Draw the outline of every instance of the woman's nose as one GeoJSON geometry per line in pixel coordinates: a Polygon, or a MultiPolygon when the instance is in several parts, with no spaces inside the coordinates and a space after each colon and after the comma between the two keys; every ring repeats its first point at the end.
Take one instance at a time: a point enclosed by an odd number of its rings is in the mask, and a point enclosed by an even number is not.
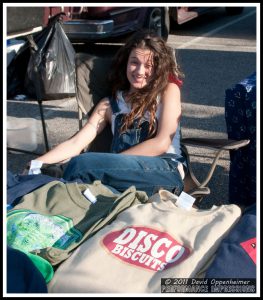
{"type": "Polygon", "coordinates": [[[137,73],[140,75],[144,75],[145,73],[145,68],[143,64],[139,64],[137,68],[137,73]]]}

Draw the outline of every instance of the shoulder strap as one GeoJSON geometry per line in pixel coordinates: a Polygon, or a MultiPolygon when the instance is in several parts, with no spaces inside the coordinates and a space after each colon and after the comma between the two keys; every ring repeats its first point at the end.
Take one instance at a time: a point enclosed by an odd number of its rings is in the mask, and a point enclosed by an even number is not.
{"type": "Polygon", "coordinates": [[[111,96],[110,95],[109,99],[113,114],[120,112],[120,109],[116,100],[117,99],[115,99],[111,96]]]}

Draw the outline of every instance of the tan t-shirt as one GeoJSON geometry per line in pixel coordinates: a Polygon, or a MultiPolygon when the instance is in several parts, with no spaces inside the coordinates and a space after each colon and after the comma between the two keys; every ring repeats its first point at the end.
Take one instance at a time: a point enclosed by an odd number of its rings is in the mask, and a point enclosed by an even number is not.
{"type": "Polygon", "coordinates": [[[202,277],[220,243],[240,217],[241,211],[237,205],[229,205],[215,206],[208,210],[201,210],[193,208],[189,211],[176,206],[176,198],[172,193],[163,190],[151,197],[152,202],[133,206],[120,213],[115,220],[77,248],[70,258],[60,265],[48,287],[50,293],[161,293],[161,278],[181,278],[202,277]]]}

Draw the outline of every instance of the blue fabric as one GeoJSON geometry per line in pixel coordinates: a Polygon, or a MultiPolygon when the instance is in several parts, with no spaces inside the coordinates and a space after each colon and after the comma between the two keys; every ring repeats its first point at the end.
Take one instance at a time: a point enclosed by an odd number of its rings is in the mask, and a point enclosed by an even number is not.
{"type": "Polygon", "coordinates": [[[120,112],[120,109],[116,100],[112,97],[109,98],[109,99],[113,115],[114,114],[120,112]]]}
{"type": "Polygon", "coordinates": [[[249,145],[238,150],[230,152],[229,192],[229,203],[248,205],[248,206],[256,202],[256,73],[254,73],[231,88],[226,90],[225,99],[225,114],[228,136],[231,139],[249,139],[250,141],[249,145]]]}
{"type": "MultiPolygon", "coordinates": [[[[148,138],[149,130],[149,122],[147,121],[143,121],[140,125],[138,119],[135,119],[131,127],[124,132],[121,132],[121,128],[123,123],[123,119],[125,115],[121,113],[116,116],[115,121],[114,127],[115,129],[112,140],[111,148],[111,152],[114,153],[119,153],[146,140],[148,138]]],[[[119,113],[120,111],[117,101],[111,97],[110,99],[110,103],[112,110],[113,114],[119,113]]]]}
{"type": "Polygon", "coordinates": [[[148,120],[141,123],[143,124],[138,125],[138,119],[134,120],[133,127],[128,129],[123,133],[120,132],[123,121],[123,116],[124,118],[125,114],[118,114],[115,119],[115,130],[112,141],[111,150],[112,153],[118,153],[130,148],[132,144],[134,146],[144,141],[148,138],[149,124],[148,120]]]}
{"type": "Polygon", "coordinates": [[[56,180],[62,180],[64,179],[59,179],[49,176],[40,174],[36,175],[21,175],[13,174],[9,171],[7,171],[7,203],[12,206],[16,205],[24,195],[51,181],[56,180]]]}
{"type": "MultiPolygon", "coordinates": [[[[20,201],[21,197],[50,182],[55,180],[59,181],[66,182],[66,180],[62,178],[56,178],[46,175],[41,174],[35,175],[20,175],[14,174],[10,171],[8,169],[7,174],[7,204],[8,204],[7,208],[9,209],[13,207],[20,201]]],[[[79,182],[81,182],[80,179],[79,182]]]]}
{"type": "Polygon", "coordinates": [[[256,238],[256,206],[257,205],[253,204],[246,209],[238,222],[234,227],[229,234],[222,242],[219,247],[214,260],[208,269],[206,273],[206,278],[256,278],[256,265],[244,248],[240,244],[250,240],[256,238]]]}
{"type": "Polygon", "coordinates": [[[74,180],[78,178],[87,183],[91,183],[95,180],[100,180],[103,184],[111,186],[121,192],[133,185],[139,190],[144,191],[150,196],[155,193],[161,188],[166,189],[179,195],[183,189],[183,182],[177,167],[178,161],[173,161],[166,155],[162,157],[137,156],[111,153],[101,153],[87,152],[89,153],[84,153],[71,159],[64,173],[63,178],[66,180],[74,180]]]}
{"type": "Polygon", "coordinates": [[[7,293],[48,293],[47,286],[44,278],[40,272],[26,254],[16,249],[11,248],[7,246],[7,293]]]}

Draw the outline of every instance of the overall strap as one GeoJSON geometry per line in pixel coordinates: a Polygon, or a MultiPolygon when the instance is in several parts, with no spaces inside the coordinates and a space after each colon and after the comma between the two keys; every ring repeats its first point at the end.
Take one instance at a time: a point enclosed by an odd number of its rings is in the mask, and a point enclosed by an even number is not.
{"type": "Polygon", "coordinates": [[[115,99],[111,96],[110,95],[109,99],[113,115],[114,114],[120,112],[120,109],[116,100],[117,99],[115,99]]]}

